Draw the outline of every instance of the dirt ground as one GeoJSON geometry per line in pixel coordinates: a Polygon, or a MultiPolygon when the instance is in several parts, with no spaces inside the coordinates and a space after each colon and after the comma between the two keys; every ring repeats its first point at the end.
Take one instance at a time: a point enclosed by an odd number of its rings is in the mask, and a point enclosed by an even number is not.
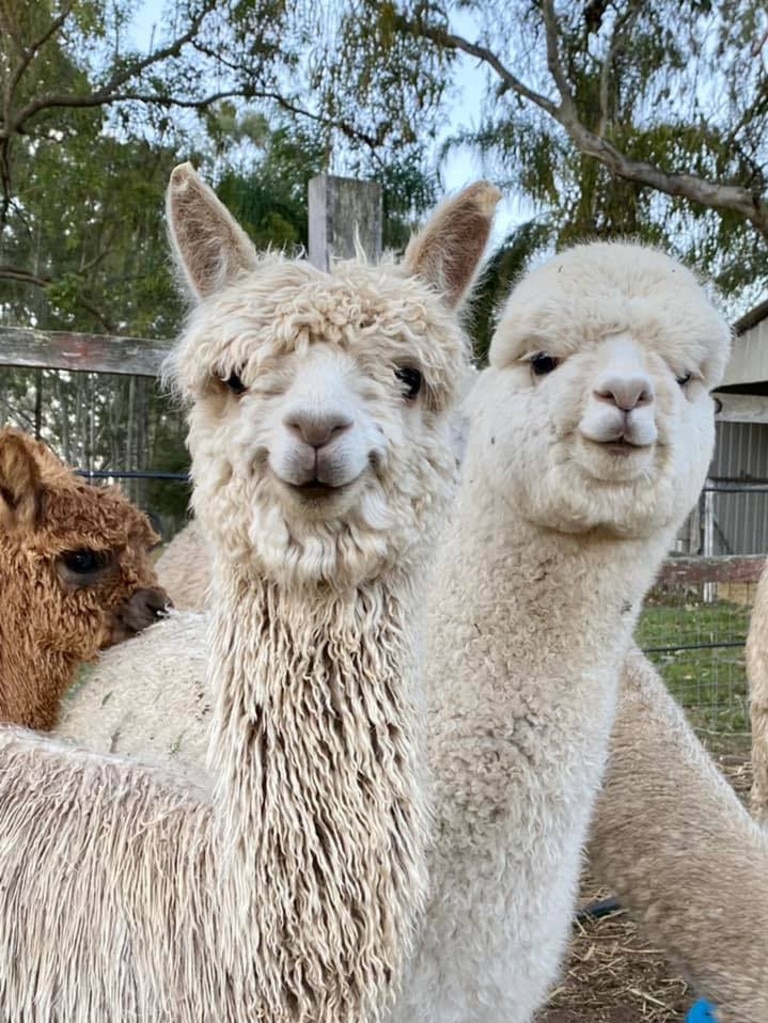
{"type": "MultiPolygon", "coordinates": [[[[638,929],[623,911],[600,919],[574,923],[569,959],[559,986],[553,991],[548,1004],[537,1016],[537,1023],[680,1023],[696,997],[658,950],[644,941],[638,929]]],[[[721,769],[742,799],[746,799],[751,782],[747,758],[735,755],[717,757],[721,769]]],[[[581,906],[612,894],[585,873],[581,887],[581,906]]]]}

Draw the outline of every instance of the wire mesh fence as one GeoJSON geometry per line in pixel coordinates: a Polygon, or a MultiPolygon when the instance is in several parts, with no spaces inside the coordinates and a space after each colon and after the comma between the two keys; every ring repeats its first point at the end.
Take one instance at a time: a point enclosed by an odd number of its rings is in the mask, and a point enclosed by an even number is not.
{"type": "Polygon", "coordinates": [[[656,664],[674,696],[679,700],[705,744],[715,753],[747,752],[750,743],[747,682],[744,649],[757,582],[768,546],[768,481],[741,482],[716,478],[705,487],[698,505],[678,537],[678,553],[690,556],[670,559],[646,601],[638,631],[638,642],[656,664]]]}

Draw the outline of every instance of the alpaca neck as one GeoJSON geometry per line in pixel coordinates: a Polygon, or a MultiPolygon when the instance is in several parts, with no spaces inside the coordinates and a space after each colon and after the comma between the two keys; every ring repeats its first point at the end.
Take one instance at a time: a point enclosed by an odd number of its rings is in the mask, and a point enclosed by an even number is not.
{"type": "Polygon", "coordinates": [[[416,673],[414,630],[418,604],[411,581],[404,576],[365,584],[344,593],[316,586],[294,589],[248,578],[219,564],[214,589],[211,679],[217,698],[210,753],[216,777],[215,809],[225,865],[225,893],[234,899],[229,919],[258,930],[261,950],[259,988],[272,1006],[302,1004],[308,992],[322,986],[332,997],[347,988],[350,999],[361,999],[355,984],[381,989],[388,972],[400,970],[399,955],[408,947],[413,908],[424,895],[426,823],[423,802],[422,746],[414,689],[416,673]],[[392,957],[373,960],[366,950],[379,947],[392,957]]]}
{"type": "Polygon", "coordinates": [[[553,979],[567,939],[583,843],[606,756],[622,657],[629,643],[641,598],[668,538],[637,542],[595,535],[566,535],[538,529],[494,493],[494,482],[474,474],[471,458],[467,460],[457,516],[436,568],[427,653],[430,757],[436,813],[436,836],[430,866],[433,895],[418,952],[392,1023],[426,1020],[430,1023],[528,1023],[553,979]]]}
{"type": "MultiPolygon", "coordinates": [[[[497,784],[488,787],[497,812],[488,816],[488,823],[506,819],[515,788],[503,779],[530,773],[531,786],[550,787],[553,801],[581,787],[587,810],[603,766],[618,685],[619,670],[632,634],[642,600],[672,535],[640,539],[620,539],[607,533],[565,534],[537,528],[470,472],[466,473],[454,529],[436,570],[440,593],[431,625],[427,662],[429,674],[430,739],[458,728],[469,742],[481,739],[497,758],[492,769],[469,754],[461,772],[498,774],[497,784]],[[555,765],[555,777],[536,779],[537,764],[555,765]],[[458,685],[446,685],[445,678],[463,680],[458,685]]],[[[448,783],[440,761],[450,755],[438,737],[431,750],[438,782],[438,803],[456,807],[456,794],[439,789],[448,783]]]]}
{"type": "Polygon", "coordinates": [[[505,631],[517,649],[530,648],[537,661],[558,659],[565,651],[575,663],[588,664],[605,637],[616,636],[626,649],[644,597],[673,538],[674,527],[644,537],[625,537],[605,528],[582,533],[558,532],[535,525],[490,486],[468,480],[462,490],[458,514],[457,545],[465,562],[478,568],[460,581],[467,601],[505,631]]]}

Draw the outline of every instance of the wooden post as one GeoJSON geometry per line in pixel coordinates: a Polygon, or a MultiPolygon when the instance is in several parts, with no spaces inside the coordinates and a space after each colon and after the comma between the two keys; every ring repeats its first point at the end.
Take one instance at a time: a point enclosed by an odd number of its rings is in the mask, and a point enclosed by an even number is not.
{"type": "Polygon", "coordinates": [[[318,268],[327,271],[333,258],[354,258],[356,234],[369,261],[377,263],[381,256],[382,240],[381,186],[377,183],[322,174],[310,180],[308,190],[309,212],[309,261],[318,268]]]}

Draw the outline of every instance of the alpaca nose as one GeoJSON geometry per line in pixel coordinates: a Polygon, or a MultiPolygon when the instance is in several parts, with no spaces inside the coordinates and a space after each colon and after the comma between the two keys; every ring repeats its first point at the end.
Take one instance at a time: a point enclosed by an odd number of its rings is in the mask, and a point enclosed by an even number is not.
{"type": "Polygon", "coordinates": [[[629,412],[637,408],[651,404],[655,396],[653,382],[647,374],[638,371],[630,374],[613,373],[609,372],[600,376],[594,385],[593,394],[597,400],[613,405],[623,412],[629,412]]]}
{"type": "Polygon", "coordinates": [[[350,416],[339,410],[318,411],[306,409],[307,410],[293,410],[285,415],[284,424],[289,431],[299,437],[305,444],[316,449],[322,448],[352,427],[352,420],[350,416]]]}

